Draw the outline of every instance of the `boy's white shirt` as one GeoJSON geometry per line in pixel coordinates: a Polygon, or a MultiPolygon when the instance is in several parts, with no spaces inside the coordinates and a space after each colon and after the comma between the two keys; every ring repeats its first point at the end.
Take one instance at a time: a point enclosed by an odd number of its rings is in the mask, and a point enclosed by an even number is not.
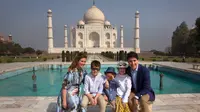
{"type": "Polygon", "coordinates": [[[126,74],[127,75],[121,75],[117,74],[115,78],[116,82],[117,80],[119,84],[119,87],[117,89],[117,95],[122,98],[122,102],[127,103],[128,102],[128,98],[130,94],[132,85],[131,81],[131,77],[126,74]]]}
{"type": "Polygon", "coordinates": [[[97,92],[98,93],[102,94],[103,90],[103,87],[104,79],[101,73],[100,74],[100,71],[96,77],[92,77],[94,76],[90,73],[88,75],[87,74],[85,78],[84,89],[85,94],[89,94],[89,93],[93,95],[94,96],[96,96],[97,92]]]}

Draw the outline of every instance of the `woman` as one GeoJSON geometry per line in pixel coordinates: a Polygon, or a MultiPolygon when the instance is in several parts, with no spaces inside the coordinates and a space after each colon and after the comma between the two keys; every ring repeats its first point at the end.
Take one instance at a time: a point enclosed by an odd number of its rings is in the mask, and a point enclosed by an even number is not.
{"type": "Polygon", "coordinates": [[[83,53],[79,53],[75,58],[71,64],[68,69],[68,71],[64,77],[64,79],[61,90],[59,97],[58,95],[57,104],[57,112],[64,112],[62,111],[69,112],[76,112],[81,109],[80,102],[81,104],[80,100],[82,97],[80,93],[80,85],[83,83],[85,75],[87,74],[85,70],[83,70],[83,68],[86,62],[87,56],[84,54],[83,53]]]}

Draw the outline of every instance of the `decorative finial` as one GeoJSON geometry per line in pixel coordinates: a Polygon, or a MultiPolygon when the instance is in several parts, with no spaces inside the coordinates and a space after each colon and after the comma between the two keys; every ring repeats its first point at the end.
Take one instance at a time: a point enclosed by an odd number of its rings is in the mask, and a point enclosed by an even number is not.
{"type": "Polygon", "coordinates": [[[95,5],[95,0],[93,0],[93,5],[95,5]]]}
{"type": "Polygon", "coordinates": [[[139,14],[139,11],[136,11],[136,14],[139,14]]]}

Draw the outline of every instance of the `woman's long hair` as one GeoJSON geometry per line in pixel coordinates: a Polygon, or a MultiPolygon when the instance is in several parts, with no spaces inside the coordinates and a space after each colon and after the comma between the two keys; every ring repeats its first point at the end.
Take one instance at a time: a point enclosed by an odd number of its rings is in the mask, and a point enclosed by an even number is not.
{"type": "Polygon", "coordinates": [[[82,58],[87,58],[87,57],[86,53],[78,53],[75,57],[70,66],[69,67],[68,71],[72,71],[70,70],[74,71],[76,67],[77,69],[79,70],[77,71],[82,70],[82,68],[77,68],[78,63],[82,58]]]}

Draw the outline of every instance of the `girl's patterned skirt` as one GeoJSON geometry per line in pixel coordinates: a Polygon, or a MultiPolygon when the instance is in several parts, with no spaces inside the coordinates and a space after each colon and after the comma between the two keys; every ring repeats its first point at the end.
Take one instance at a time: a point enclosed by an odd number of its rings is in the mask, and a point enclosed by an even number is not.
{"type": "Polygon", "coordinates": [[[123,107],[122,98],[118,96],[116,98],[116,112],[131,112],[129,108],[128,103],[124,104],[126,105],[124,106],[123,107]]]}

